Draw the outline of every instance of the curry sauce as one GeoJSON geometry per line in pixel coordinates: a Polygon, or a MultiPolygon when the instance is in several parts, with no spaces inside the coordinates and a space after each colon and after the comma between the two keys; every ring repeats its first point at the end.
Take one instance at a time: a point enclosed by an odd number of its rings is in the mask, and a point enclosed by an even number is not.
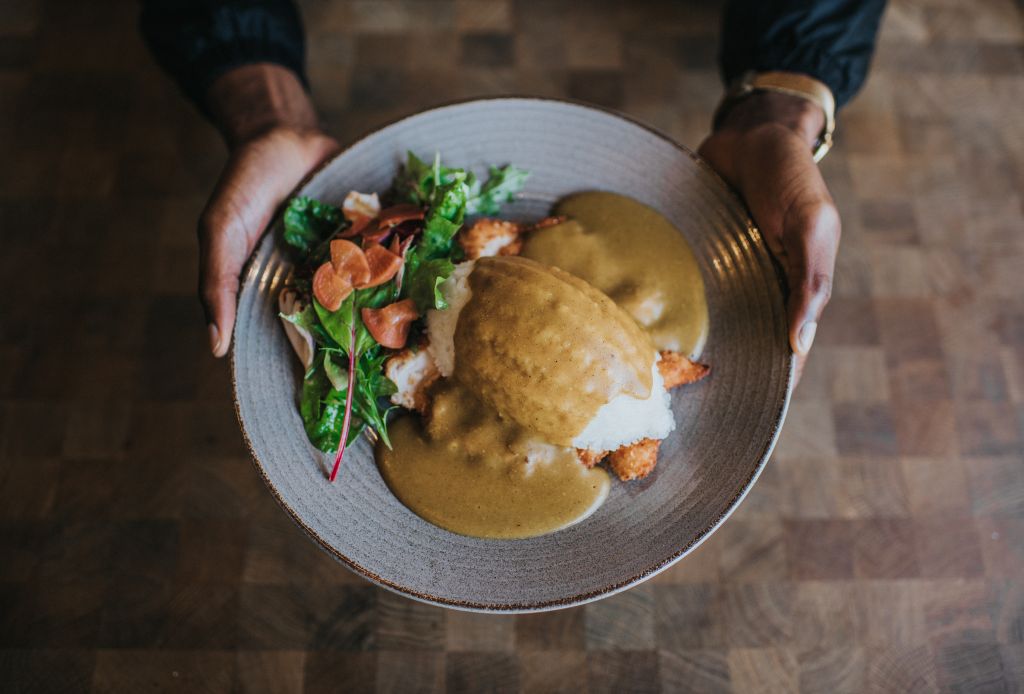
{"type": "Polygon", "coordinates": [[[522,538],[552,532],[582,520],[599,506],[609,492],[609,478],[605,470],[581,466],[572,442],[602,406],[621,393],[643,399],[652,393],[651,369],[656,349],[672,349],[696,355],[707,334],[707,311],[702,280],[691,250],[673,226],[655,211],[623,196],[607,193],[584,193],[568,198],[555,209],[572,220],[535,232],[527,239],[524,257],[479,258],[468,280],[473,293],[459,315],[454,337],[455,361],[453,376],[434,385],[428,417],[401,417],[390,425],[391,450],[378,443],[377,461],[385,482],[406,506],[426,520],[456,533],[487,538],[522,538]]]}
{"type": "Polygon", "coordinates": [[[576,522],[590,514],[606,497],[610,484],[608,474],[600,468],[588,469],[581,465],[573,449],[542,443],[529,431],[500,416],[477,399],[472,392],[450,378],[433,387],[430,418],[424,425],[418,416],[399,417],[389,428],[393,449],[378,445],[377,461],[385,482],[407,507],[426,520],[456,533],[487,538],[523,538],[552,532],[576,522]]]}
{"type": "Polygon", "coordinates": [[[655,349],[641,327],[608,298],[585,282],[561,270],[521,257],[479,258],[469,280],[473,296],[460,314],[455,335],[456,364],[454,377],[503,415],[529,430],[543,441],[568,446],[604,404],[622,393],[640,399],[648,397],[652,385],[651,364],[655,349]]]}
{"type": "Polygon", "coordinates": [[[584,192],[567,197],[556,205],[555,213],[569,218],[563,223],[540,230],[527,237],[522,255],[562,269],[584,280],[606,294],[647,330],[657,349],[677,351],[696,359],[702,348],[708,332],[708,314],[703,281],[693,252],[675,227],[663,216],[651,208],[623,195],[606,192],[584,192]]]}

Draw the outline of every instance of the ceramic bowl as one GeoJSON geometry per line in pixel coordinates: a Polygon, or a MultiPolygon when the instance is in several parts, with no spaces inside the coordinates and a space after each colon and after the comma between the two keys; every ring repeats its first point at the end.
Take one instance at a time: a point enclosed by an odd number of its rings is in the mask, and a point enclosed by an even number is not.
{"type": "Polygon", "coordinates": [[[765,465],[783,423],[793,379],[793,357],[788,345],[782,284],[765,244],[739,200],[700,159],[664,136],[622,116],[577,104],[533,98],[499,98],[466,102],[425,111],[386,126],[353,144],[314,174],[300,192],[338,204],[349,190],[384,191],[409,149],[428,159],[438,150],[446,163],[485,173],[487,165],[513,163],[532,172],[520,200],[506,208],[505,216],[518,219],[541,218],[561,196],[588,189],[623,193],[657,209],[679,229],[694,250],[705,280],[711,327],[702,360],[712,365],[712,375],[698,384],[675,390],[672,403],[678,427],[661,447],[660,463],[648,479],[629,483],[614,481],[607,502],[585,521],[556,533],[524,540],[487,540],[456,535],[420,519],[393,497],[375,466],[371,445],[363,438],[348,451],[337,483],[326,479],[327,457],[308,444],[296,405],[301,374],[277,318],[276,294],[291,268],[279,248],[280,220],[260,244],[247,269],[240,295],[232,363],[238,418],[258,471],[286,513],[341,564],[386,588],[425,602],[467,610],[521,612],[567,607],[602,598],[636,585],[680,560],[720,526],[748,492],[765,465]]]}

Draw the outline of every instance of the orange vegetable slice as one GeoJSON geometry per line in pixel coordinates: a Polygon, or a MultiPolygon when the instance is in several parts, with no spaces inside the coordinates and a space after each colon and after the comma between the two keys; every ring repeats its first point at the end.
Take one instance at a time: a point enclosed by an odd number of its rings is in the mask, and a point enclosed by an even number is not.
{"type": "Polygon", "coordinates": [[[363,250],[356,244],[345,239],[334,239],[330,244],[331,265],[339,276],[346,279],[351,286],[358,287],[370,279],[370,268],[363,250]]]}
{"type": "Polygon", "coordinates": [[[370,270],[370,276],[365,284],[356,285],[357,288],[374,287],[385,283],[393,278],[401,268],[403,261],[402,257],[386,249],[379,244],[373,243],[366,248],[365,254],[370,270]]]}
{"type": "Polygon", "coordinates": [[[383,346],[394,349],[398,349],[404,346],[407,340],[411,324],[418,316],[413,300],[406,299],[378,309],[362,308],[361,313],[362,319],[367,329],[377,342],[383,346]]]}
{"type": "Polygon", "coordinates": [[[332,264],[328,261],[322,264],[314,274],[312,286],[314,297],[325,308],[331,311],[336,311],[344,300],[354,289],[348,277],[339,276],[332,264]]]}
{"type": "Polygon", "coordinates": [[[387,226],[381,226],[376,223],[374,225],[366,227],[362,233],[363,239],[367,242],[379,244],[385,242],[392,233],[392,228],[387,226]]]}
{"type": "Polygon", "coordinates": [[[424,209],[418,206],[410,204],[400,204],[382,210],[379,215],[379,226],[383,228],[388,227],[392,227],[406,221],[424,219],[425,215],[424,209]]]}
{"type": "Polygon", "coordinates": [[[338,234],[338,238],[351,238],[357,236],[367,229],[376,218],[359,216],[352,219],[349,228],[338,234]]]}

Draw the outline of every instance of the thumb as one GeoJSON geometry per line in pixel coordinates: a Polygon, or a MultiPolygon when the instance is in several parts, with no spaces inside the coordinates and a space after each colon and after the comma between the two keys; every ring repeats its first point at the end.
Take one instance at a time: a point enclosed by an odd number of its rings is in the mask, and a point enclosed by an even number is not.
{"type": "Polygon", "coordinates": [[[808,354],[815,337],[819,319],[830,298],[840,233],[839,214],[831,201],[815,201],[791,206],[783,220],[782,244],[785,254],[786,273],[789,286],[788,312],[790,341],[793,350],[801,360],[808,354]]]}
{"type": "Polygon", "coordinates": [[[236,301],[241,269],[251,249],[247,234],[237,227],[238,221],[225,223],[212,214],[204,214],[200,224],[200,289],[199,294],[208,326],[211,350],[216,358],[226,355],[231,340],[236,310],[236,301]]]}
{"type": "Polygon", "coordinates": [[[200,261],[199,293],[209,328],[211,349],[215,357],[225,356],[230,346],[235,319],[239,276],[253,248],[267,226],[274,212],[308,171],[335,151],[337,144],[324,135],[304,136],[288,133],[276,133],[241,149],[232,157],[199,223],[200,261]]]}

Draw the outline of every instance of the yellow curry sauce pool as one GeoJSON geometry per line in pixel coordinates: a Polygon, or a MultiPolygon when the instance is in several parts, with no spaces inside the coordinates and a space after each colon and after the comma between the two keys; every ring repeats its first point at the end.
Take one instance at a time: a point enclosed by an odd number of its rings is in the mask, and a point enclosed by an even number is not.
{"type": "Polygon", "coordinates": [[[455,335],[456,365],[454,374],[433,387],[431,415],[425,423],[415,416],[400,417],[389,428],[393,449],[377,445],[377,463],[388,486],[407,507],[430,522],[457,533],[488,538],[521,538],[549,533],[582,520],[602,504],[611,483],[603,468],[584,469],[570,443],[609,398],[621,392],[644,398],[651,392],[650,361],[654,349],[670,349],[697,356],[707,335],[707,312],[703,284],[694,256],[678,231],[657,212],[627,197],[607,192],[576,193],[556,205],[555,212],[571,219],[528,236],[522,255],[545,265],[516,258],[480,259],[469,279],[473,293],[459,317],[455,335]]]}

